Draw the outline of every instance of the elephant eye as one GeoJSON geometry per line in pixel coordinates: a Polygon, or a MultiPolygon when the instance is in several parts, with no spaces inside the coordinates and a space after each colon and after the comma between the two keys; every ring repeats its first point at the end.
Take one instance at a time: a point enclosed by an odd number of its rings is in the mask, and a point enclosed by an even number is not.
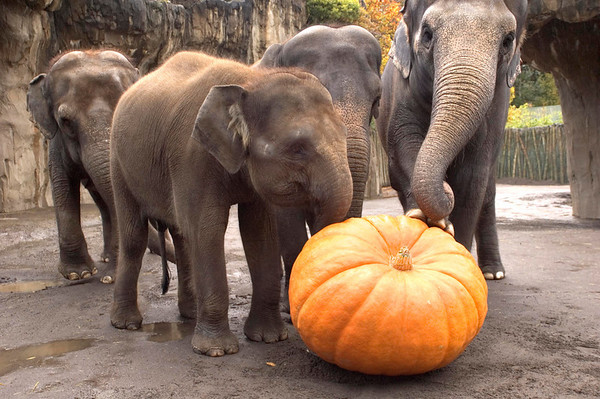
{"type": "Polygon", "coordinates": [[[288,153],[291,157],[296,158],[303,158],[307,155],[307,151],[304,145],[300,144],[301,143],[297,143],[292,145],[288,148],[288,153]]]}
{"type": "Polygon", "coordinates": [[[426,25],[422,27],[421,40],[421,42],[426,49],[429,49],[431,45],[433,38],[433,33],[430,27],[426,25]]]}
{"type": "Polygon", "coordinates": [[[512,33],[507,34],[504,39],[502,43],[502,50],[504,54],[508,54],[512,49],[513,43],[515,39],[514,33],[510,32],[512,33]]]}

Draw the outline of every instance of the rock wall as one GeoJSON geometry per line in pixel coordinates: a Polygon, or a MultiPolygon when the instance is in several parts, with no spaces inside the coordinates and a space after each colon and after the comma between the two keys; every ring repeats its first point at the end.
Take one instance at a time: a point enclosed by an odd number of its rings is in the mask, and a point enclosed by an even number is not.
{"type": "Polygon", "coordinates": [[[150,71],[175,52],[186,49],[199,50],[249,63],[256,61],[270,44],[286,40],[300,30],[306,22],[304,0],[156,0],[1,0],[0,13],[0,213],[51,205],[47,160],[47,144],[30,119],[26,106],[26,94],[29,81],[39,73],[44,72],[49,61],[56,54],[69,49],[107,47],[116,49],[130,56],[142,73],[150,71]]]}
{"type": "Polygon", "coordinates": [[[557,85],[561,101],[567,146],[568,173],[572,196],[573,214],[578,217],[600,219],[600,0],[529,0],[528,36],[522,48],[522,56],[524,61],[543,71],[552,73],[557,85]]]}

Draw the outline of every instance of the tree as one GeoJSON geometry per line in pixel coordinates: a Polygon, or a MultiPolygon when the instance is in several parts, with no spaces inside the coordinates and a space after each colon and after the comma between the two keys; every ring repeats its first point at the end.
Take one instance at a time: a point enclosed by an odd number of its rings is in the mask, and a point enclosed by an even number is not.
{"type": "Polygon", "coordinates": [[[349,24],[353,24],[358,21],[360,14],[360,5],[358,0],[309,0],[306,2],[306,6],[308,17],[308,23],[311,24],[334,23],[349,24]]]}
{"type": "Polygon", "coordinates": [[[515,83],[515,93],[514,98],[510,104],[519,107],[527,103],[533,106],[543,106],[560,104],[557,87],[554,82],[554,79],[550,73],[543,73],[533,68],[528,65],[524,65],[520,74],[515,83]]]}
{"type": "Polygon", "coordinates": [[[396,29],[402,17],[400,12],[405,0],[364,0],[358,24],[371,32],[376,37],[380,44],[382,51],[382,62],[381,69],[383,70],[389,57],[388,54],[394,35],[396,29]]]}

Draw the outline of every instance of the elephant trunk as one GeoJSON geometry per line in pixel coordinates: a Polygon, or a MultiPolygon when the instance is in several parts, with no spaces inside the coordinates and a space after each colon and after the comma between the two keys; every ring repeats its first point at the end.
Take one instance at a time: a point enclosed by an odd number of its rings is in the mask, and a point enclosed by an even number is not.
{"type": "Polygon", "coordinates": [[[97,132],[90,136],[95,138],[81,143],[81,160],[83,165],[95,187],[106,201],[112,201],[112,187],[110,177],[110,170],[109,141],[108,137],[109,127],[102,128],[96,127],[97,132]]]}
{"type": "Polygon", "coordinates": [[[348,162],[352,178],[353,187],[352,202],[346,218],[362,216],[362,212],[365,190],[369,171],[370,153],[370,132],[369,127],[371,115],[370,113],[372,105],[371,103],[365,103],[361,96],[362,92],[349,84],[342,86],[343,90],[339,93],[335,92],[332,96],[334,101],[334,107],[341,117],[347,129],[347,150],[348,162]]]}
{"type": "Polygon", "coordinates": [[[480,124],[490,105],[493,97],[496,78],[496,67],[497,58],[493,56],[493,52],[478,51],[462,48],[447,52],[450,56],[439,55],[436,59],[434,82],[433,86],[432,115],[430,126],[417,157],[411,184],[414,197],[420,209],[432,220],[440,220],[449,216],[454,206],[454,197],[451,189],[444,180],[448,168],[473,135],[480,124]]]}
{"type": "Polygon", "coordinates": [[[351,125],[347,125],[348,135],[347,141],[348,157],[348,161],[351,172],[353,187],[353,192],[351,205],[346,217],[361,217],[366,184],[369,170],[370,152],[370,141],[368,136],[368,132],[363,126],[351,125]]]}
{"type": "Polygon", "coordinates": [[[313,234],[330,224],[340,222],[344,220],[352,202],[353,184],[345,153],[339,155],[334,165],[329,168],[324,169],[326,172],[318,182],[313,184],[311,192],[316,193],[316,199],[313,205],[312,215],[308,220],[311,232],[313,234]]]}

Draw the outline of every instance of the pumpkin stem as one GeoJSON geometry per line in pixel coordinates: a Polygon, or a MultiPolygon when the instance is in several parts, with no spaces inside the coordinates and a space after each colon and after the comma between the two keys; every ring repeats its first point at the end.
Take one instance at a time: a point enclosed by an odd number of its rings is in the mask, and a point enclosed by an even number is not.
{"type": "Polygon", "coordinates": [[[410,253],[409,248],[405,246],[400,249],[397,254],[390,257],[390,265],[398,270],[403,271],[411,270],[413,265],[412,261],[412,257],[410,253]]]}

